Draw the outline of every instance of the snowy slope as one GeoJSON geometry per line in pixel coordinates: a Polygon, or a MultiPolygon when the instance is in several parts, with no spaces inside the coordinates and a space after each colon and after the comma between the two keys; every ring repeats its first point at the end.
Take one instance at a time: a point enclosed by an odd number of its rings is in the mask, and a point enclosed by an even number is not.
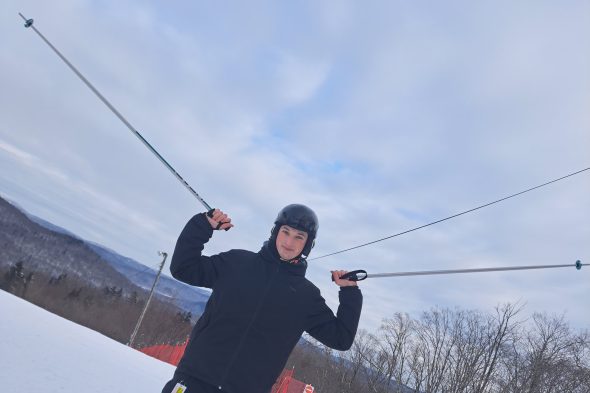
{"type": "Polygon", "coordinates": [[[46,392],[125,393],[131,392],[160,393],[163,386],[173,373],[174,367],[150,357],[110,339],[98,333],[55,315],[4,291],[0,290],[0,392],[46,392]]]}

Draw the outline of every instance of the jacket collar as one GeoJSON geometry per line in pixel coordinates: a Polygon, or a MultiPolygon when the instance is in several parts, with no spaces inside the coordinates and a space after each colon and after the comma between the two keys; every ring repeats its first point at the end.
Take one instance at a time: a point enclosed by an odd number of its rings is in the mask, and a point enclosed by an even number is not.
{"type": "Polygon", "coordinates": [[[265,241],[259,253],[265,261],[276,264],[280,264],[281,266],[285,266],[284,269],[291,274],[305,276],[306,271],[307,267],[307,261],[303,258],[299,258],[298,260],[286,261],[281,260],[275,246],[270,243],[269,241],[265,241]]]}

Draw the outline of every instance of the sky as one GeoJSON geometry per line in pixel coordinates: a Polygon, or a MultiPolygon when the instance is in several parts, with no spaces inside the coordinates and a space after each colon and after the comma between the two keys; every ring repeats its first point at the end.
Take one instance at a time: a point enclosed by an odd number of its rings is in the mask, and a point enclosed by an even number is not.
{"type": "MultiPolygon", "coordinates": [[[[209,204],[229,213],[236,228],[215,234],[205,249],[208,255],[237,247],[256,251],[268,237],[277,212],[288,203],[303,203],[316,210],[321,226],[311,258],[361,244],[419,226],[590,167],[590,43],[590,2],[494,1],[403,2],[399,1],[204,2],[26,1],[4,0],[0,16],[0,194],[31,213],[153,268],[160,262],[157,250],[172,253],[176,239],[189,217],[205,209],[65,65],[33,31],[23,27],[20,11],[76,66],[209,204]]],[[[330,269],[365,269],[370,273],[505,266],[561,264],[590,261],[590,171],[460,217],[360,249],[309,262],[308,275],[335,311],[338,290],[330,280],[330,269]]],[[[575,328],[589,328],[590,267],[580,270],[565,269],[444,276],[368,279],[360,284],[365,298],[360,327],[375,331],[382,319],[401,311],[415,316],[435,306],[488,311],[505,302],[526,303],[523,319],[534,312],[563,313],[575,328]]]]}

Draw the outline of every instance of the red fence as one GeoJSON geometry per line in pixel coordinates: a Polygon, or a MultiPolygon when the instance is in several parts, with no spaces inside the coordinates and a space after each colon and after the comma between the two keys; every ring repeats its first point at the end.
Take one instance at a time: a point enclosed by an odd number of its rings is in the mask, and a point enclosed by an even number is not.
{"type": "Polygon", "coordinates": [[[168,363],[177,366],[184,353],[187,343],[186,341],[185,343],[176,346],[164,344],[141,348],[138,350],[148,355],[168,363]]]}
{"type": "Polygon", "coordinates": [[[314,393],[314,388],[310,385],[306,384],[294,378],[293,377],[294,370],[286,370],[285,368],[273,386],[271,393],[314,393]]]}
{"type": "MultiPolygon", "coordinates": [[[[148,355],[168,363],[177,366],[184,353],[188,340],[184,343],[176,346],[164,344],[141,348],[137,349],[140,351],[148,355]]],[[[283,371],[272,388],[272,393],[314,393],[314,388],[310,385],[306,384],[293,378],[294,370],[283,370],[283,371]]]]}

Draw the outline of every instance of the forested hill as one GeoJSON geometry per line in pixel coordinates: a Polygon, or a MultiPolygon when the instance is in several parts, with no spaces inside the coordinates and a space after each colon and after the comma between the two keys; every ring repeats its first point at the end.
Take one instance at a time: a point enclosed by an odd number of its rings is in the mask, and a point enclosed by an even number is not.
{"type": "MultiPolygon", "coordinates": [[[[121,341],[127,340],[147,297],[156,274],[155,270],[97,244],[88,242],[61,228],[31,215],[4,199],[0,197],[0,288],[12,293],[62,316],[99,331],[121,341]]],[[[157,291],[146,320],[145,343],[153,341],[182,341],[188,333],[190,327],[200,315],[209,296],[208,292],[189,286],[163,275],[158,285],[157,291]],[[158,328],[157,319],[166,318],[171,325],[166,329],[158,328]],[[153,331],[149,331],[150,318],[153,318],[153,331]],[[158,332],[154,330],[167,330],[167,332],[158,332]]]]}

